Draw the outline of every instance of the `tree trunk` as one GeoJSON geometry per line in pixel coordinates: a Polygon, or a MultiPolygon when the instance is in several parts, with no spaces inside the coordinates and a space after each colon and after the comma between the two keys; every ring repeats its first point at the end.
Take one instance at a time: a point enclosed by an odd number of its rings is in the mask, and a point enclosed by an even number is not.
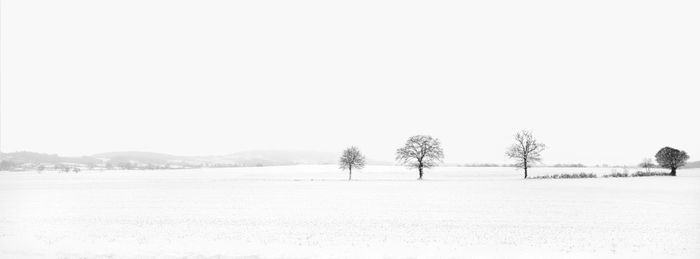
{"type": "Polygon", "coordinates": [[[417,180],[422,180],[423,176],[423,167],[421,166],[419,166],[419,179],[417,180]]]}
{"type": "Polygon", "coordinates": [[[674,167],[672,168],[671,169],[671,176],[676,176],[676,168],[674,167]]]}
{"type": "Polygon", "coordinates": [[[527,179],[527,171],[528,165],[527,167],[527,162],[524,162],[524,179],[527,179]]]}
{"type": "Polygon", "coordinates": [[[348,178],[349,182],[352,178],[352,168],[350,165],[349,170],[349,180],[348,178]]]}

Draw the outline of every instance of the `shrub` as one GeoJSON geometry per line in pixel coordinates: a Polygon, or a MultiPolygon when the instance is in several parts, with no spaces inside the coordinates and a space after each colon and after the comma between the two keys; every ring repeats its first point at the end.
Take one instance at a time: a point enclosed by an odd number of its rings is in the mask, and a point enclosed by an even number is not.
{"type": "Polygon", "coordinates": [[[650,172],[638,171],[630,176],[634,177],[638,177],[653,176],[671,176],[673,175],[669,172],[670,173],[662,172],[650,172]]]}
{"type": "MultiPolygon", "coordinates": [[[[628,173],[626,169],[624,172],[617,172],[615,169],[611,174],[601,176],[605,178],[630,177],[634,177],[657,176],[672,176],[672,173],[662,172],[650,172],[638,171],[632,174],[628,173]]],[[[567,174],[559,174],[545,175],[532,177],[529,179],[566,179],[589,178],[597,178],[597,175],[592,173],[585,173],[581,173],[567,174]]]]}
{"type": "Polygon", "coordinates": [[[547,175],[531,177],[531,179],[567,179],[588,178],[597,178],[597,175],[592,173],[582,173],[584,172],[576,174],[577,173],[571,174],[559,174],[547,175]]]}
{"type": "Polygon", "coordinates": [[[671,173],[661,172],[650,172],[638,171],[632,174],[624,173],[613,172],[612,174],[604,175],[603,177],[636,177],[657,176],[672,176],[672,174],[671,173]]]}
{"type": "Polygon", "coordinates": [[[602,176],[606,178],[611,177],[615,178],[620,177],[629,177],[630,175],[626,172],[621,173],[617,172],[613,172],[613,173],[606,175],[602,176]]]}

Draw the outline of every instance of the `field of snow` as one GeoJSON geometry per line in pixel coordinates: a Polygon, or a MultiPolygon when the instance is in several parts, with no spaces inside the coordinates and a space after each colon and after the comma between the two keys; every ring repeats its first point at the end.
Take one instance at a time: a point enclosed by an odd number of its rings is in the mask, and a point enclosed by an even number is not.
{"type": "MultiPolygon", "coordinates": [[[[428,170],[423,181],[416,181],[417,173],[401,167],[373,166],[353,174],[354,181],[346,181],[347,175],[331,165],[300,166],[157,171],[114,171],[61,174],[53,172],[0,172],[0,258],[62,257],[67,258],[208,258],[213,257],[236,258],[504,258],[700,258],[700,170],[680,170],[677,177],[607,178],[583,179],[521,179],[522,173],[511,168],[476,168],[442,167],[428,170]]],[[[613,171],[608,168],[533,168],[530,175],[588,172],[607,174],[613,171]]]]}

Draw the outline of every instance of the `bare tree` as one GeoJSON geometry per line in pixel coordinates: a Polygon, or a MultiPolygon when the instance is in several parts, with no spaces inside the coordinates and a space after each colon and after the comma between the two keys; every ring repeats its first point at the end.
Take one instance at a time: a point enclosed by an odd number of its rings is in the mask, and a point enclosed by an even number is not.
{"type": "Polygon", "coordinates": [[[652,159],[650,158],[644,158],[640,164],[639,163],[639,167],[644,168],[645,168],[647,172],[650,172],[650,169],[654,167],[655,166],[652,159]]]}
{"type": "Polygon", "coordinates": [[[0,161],[0,171],[5,171],[3,170],[9,171],[14,170],[17,165],[14,161],[8,160],[4,160],[0,161]]]}
{"type": "Polygon", "coordinates": [[[348,180],[352,179],[352,168],[361,169],[365,166],[365,157],[356,146],[351,146],[343,151],[340,160],[340,168],[343,170],[349,169],[349,176],[348,180]]]}
{"type": "Polygon", "coordinates": [[[527,179],[527,169],[533,165],[541,160],[541,152],[545,149],[545,145],[539,142],[535,139],[530,131],[523,130],[514,135],[515,143],[507,150],[506,155],[510,158],[516,160],[516,166],[524,169],[524,178],[527,179]]]}
{"type": "Polygon", "coordinates": [[[660,149],[655,156],[656,160],[660,167],[671,169],[671,176],[676,176],[676,169],[684,166],[689,158],[685,151],[680,150],[669,147],[665,147],[660,149]]]}
{"type": "Polygon", "coordinates": [[[423,168],[430,168],[435,166],[444,159],[443,149],[441,148],[439,140],[430,136],[424,135],[417,135],[409,138],[403,147],[396,150],[396,160],[400,163],[410,167],[417,168],[419,172],[419,176],[418,180],[422,180],[423,176],[423,168]]]}

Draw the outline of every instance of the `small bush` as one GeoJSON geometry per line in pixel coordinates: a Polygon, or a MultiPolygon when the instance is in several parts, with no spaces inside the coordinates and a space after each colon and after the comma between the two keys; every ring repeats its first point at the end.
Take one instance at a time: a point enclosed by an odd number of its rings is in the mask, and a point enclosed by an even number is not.
{"type": "Polygon", "coordinates": [[[623,177],[629,177],[630,175],[626,172],[621,173],[617,172],[613,172],[613,173],[606,175],[602,176],[605,178],[614,177],[612,178],[623,177]]]}
{"type": "Polygon", "coordinates": [[[584,172],[576,174],[577,173],[571,174],[559,174],[547,175],[531,177],[531,179],[567,179],[588,178],[596,178],[597,176],[596,174],[590,173],[582,173],[584,172]]]}

